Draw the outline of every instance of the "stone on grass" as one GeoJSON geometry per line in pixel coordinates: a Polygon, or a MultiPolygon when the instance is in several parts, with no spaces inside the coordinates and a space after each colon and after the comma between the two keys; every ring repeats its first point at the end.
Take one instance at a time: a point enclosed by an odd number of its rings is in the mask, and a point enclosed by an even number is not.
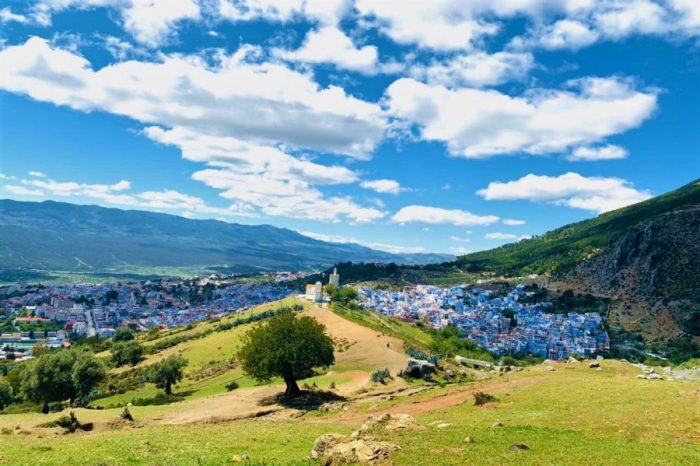
{"type": "Polygon", "coordinates": [[[497,422],[492,425],[492,428],[503,428],[504,426],[504,424],[500,422],[497,422]]]}
{"type": "Polygon", "coordinates": [[[475,442],[475,438],[472,436],[467,436],[464,438],[464,442],[467,443],[473,443],[475,442]]]}
{"type": "Polygon", "coordinates": [[[590,368],[596,368],[600,367],[600,363],[597,361],[592,361],[594,362],[590,362],[588,366],[590,368]]]}
{"type": "Polygon", "coordinates": [[[512,450],[530,450],[530,448],[526,445],[521,443],[519,444],[514,444],[509,447],[512,450]]]}
{"type": "Polygon", "coordinates": [[[544,370],[549,372],[554,371],[556,370],[554,366],[547,365],[544,369],[544,370]]]}

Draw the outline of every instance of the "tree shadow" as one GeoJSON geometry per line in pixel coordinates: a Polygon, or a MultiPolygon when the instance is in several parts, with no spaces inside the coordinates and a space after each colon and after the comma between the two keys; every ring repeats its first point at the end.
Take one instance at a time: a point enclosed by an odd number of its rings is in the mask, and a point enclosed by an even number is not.
{"type": "Polygon", "coordinates": [[[261,406],[281,405],[285,407],[297,409],[305,411],[312,411],[317,410],[326,403],[341,402],[345,402],[346,398],[331,391],[319,390],[301,390],[300,394],[292,398],[286,397],[284,391],[271,396],[264,398],[257,403],[261,406]]]}

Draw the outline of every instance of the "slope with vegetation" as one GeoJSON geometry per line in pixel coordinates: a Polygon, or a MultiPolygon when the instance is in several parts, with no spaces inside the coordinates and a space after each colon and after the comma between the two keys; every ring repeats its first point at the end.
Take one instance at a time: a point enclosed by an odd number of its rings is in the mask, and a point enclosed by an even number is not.
{"type": "MultiPolygon", "coordinates": [[[[198,325],[130,337],[121,331],[120,340],[143,345],[145,359],[132,368],[109,370],[110,377],[125,376],[134,370],[145,370],[181,358],[189,363],[182,370],[184,379],[173,387],[178,403],[106,407],[102,410],[81,408],[47,415],[10,406],[0,417],[0,461],[10,464],[224,464],[248,461],[253,464],[323,464],[308,457],[316,438],[327,433],[350,434],[370,415],[382,420],[385,413],[413,416],[417,422],[406,429],[368,428],[368,436],[400,446],[387,460],[395,464],[656,464],[691,465],[700,454],[700,440],[697,436],[699,383],[680,380],[639,380],[639,369],[618,361],[599,361],[597,370],[584,363],[557,363],[554,371],[544,371],[542,364],[500,374],[479,372],[477,376],[445,384],[396,378],[397,369],[407,364],[406,348],[415,346],[446,355],[468,352],[451,328],[437,333],[355,309],[351,301],[331,311],[305,302],[301,314],[320,322],[334,342],[335,364],[328,370],[302,382],[315,392],[333,391],[339,401],[310,406],[284,407],[270,398],[285,388],[275,377],[268,384],[246,383],[236,375],[239,366],[223,368],[218,364],[236,354],[242,335],[252,324],[233,325],[236,319],[267,315],[268,310],[299,303],[290,300],[253,310],[252,314],[202,323],[198,325]],[[210,386],[196,394],[194,380],[202,375],[210,386]],[[71,432],[75,435],[52,435],[71,432]]],[[[144,387],[126,390],[124,401],[144,387]]],[[[97,357],[109,358],[109,349],[97,357]]],[[[4,386],[0,379],[0,403],[4,386]]],[[[107,399],[93,400],[98,405],[107,399]]]]}

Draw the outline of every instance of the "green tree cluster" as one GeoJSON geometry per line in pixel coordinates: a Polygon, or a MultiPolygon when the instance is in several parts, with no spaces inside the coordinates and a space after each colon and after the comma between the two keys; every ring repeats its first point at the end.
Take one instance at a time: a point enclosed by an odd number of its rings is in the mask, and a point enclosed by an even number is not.
{"type": "Polygon", "coordinates": [[[106,370],[104,364],[89,351],[73,350],[60,350],[44,354],[39,357],[23,369],[21,380],[21,390],[24,397],[30,401],[41,403],[44,412],[48,412],[49,403],[68,400],[72,403],[84,404],[89,400],[90,392],[106,377],[106,370]]]}
{"type": "Polygon", "coordinates": [[[120,341],[113,345],[112,350],[112,360],[117,367],[120,367],[127,364],[134,366],[140,362],[144,353],[144,348],[137,342],[132,340],[130,341],[120,341]]]}

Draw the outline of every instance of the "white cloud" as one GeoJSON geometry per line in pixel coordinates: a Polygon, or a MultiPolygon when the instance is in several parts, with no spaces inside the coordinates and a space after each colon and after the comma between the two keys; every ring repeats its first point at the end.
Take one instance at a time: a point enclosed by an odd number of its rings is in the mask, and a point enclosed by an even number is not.
{"type": "Polygon", "coordinates": [[[261,19],[269,21],[285,22],[297,19],[309,19],[324,24],[335,24],[349,11],[351,0],[224,0],[219,0],[219,12],[222,17],[234,21],[247,21],[261,19]]]}
{"type": "Polygon", "coordinates": [[[376,46],[368,45],[361,47],[356,47],[348,36],[336,26],[324,26],[319,29],[309,31],[303,43],[299,49],[292,51],[277,48],[272,50],[273,55],[285,60],[309,63],[331,63],[342,69],[356,71],[367,74],[375,74],[378,70],[378,52],[376,46]]]}
{"type": "Polygon", "coordinates": [[[478,191],[477,194],[487,200],[528,200],[534,202],[541,202],[567,206],[601,213],[616,209],[648,199],[652,195],[647,191],[640,191],[633,188],[630,182],[617,178],[595,177],[585,177],[572,172],[555,177],[530,174],[516,180],[508,182],[490,182],[487,188],[478,191]]]}
{"type": "Polygon", "coordinates": [[[443,85],[447,87],[470,86],[480,87],[497,85],[512,80],[518,80],[524,78],[529,72],[534,64],[533,56],[528,53],[499,52],[491,54],[484,52],[475,52],[466,54],[459,54],[445,60],[434,60],[430,65],[414,65],[409,68],[409,73],[413,78],[433,84],[443,85]]]}
{"type": "Polygon", "coordinates": [[[360,186],[366,189],[369,189],[379,193],[398,194],[402,191],[400,184],[394,180],[386,179],[379,179],[375,180],[370,180],[361,182],[360,186]]]}
{"type": "Polygon", "coordinates": [[[495,232],[489,232],[491,233],[486,233],[484,236],[485,239],[494,240],[510,240],[517,239],[518,235],[513,234],[509,233],[495,232]]]}
{"type": "Polygon", "coordinates": [[[24,24],[29,22],[29,18],[23,15],[19,14],[13,13],[10,7],[5,7],[0,9],[0,23],[18,22],[24,24]]]}
{"type": "Polygon", "coordinates": [[[600,33],[584,23],[579,21],[568,19],[562,19],[550,25],[546,25],[537,30],[532,31],[529,37],[525,38],[517,38],[513,40],[512,44],[517,48],[527,47],[537,45],[549,50],[560,49],[577,49],[588,46],[598,41],[600,37],[600,33]]]}
{"type": "Polygon", "coordinates": [[[35,171],[29,171],[28,174],[30,176],[40,178],[46,178],[46,176],[43,172],[35,171]]]}
{"type": "Polygon", "coordinates": [[[201,13],[198,2],[194,0],[41,0],[32,7],[33,19],[44,26],[50,25],[54,14],[73,8],[84,9],[103,7],[118,9],[122,27],[132,35],[138,42],[151,47],[156,47],[166,42],[173,36],[178,23],[184,20],[197,21],[201,19],[201,13]]]}
{"type": "Polygon", "coordinates": [[[210,65],[198,56],[163,55],[160,62],[129,61],[115,64],[94,71],[87,60],[71,52],[51,47],[45,40],[33,37],[24,44],[5,48],[0,53],[0,88],[16,93],[25,94],[35,99],[84,111],[100,110],[129,117],[144,123],[183,128],[205,135],[233,137],[251,143],[270,145],[283,143],[292,147],[331,152],[366,158],[382,137],[386,120],[379,106],[350,96],[337,86],[321,88],[310,76],[273,63],[252,63],[246,60],[252,48],[244,47],[232,55],[219,55],[216,64],[210,65]]]}
{"type": "Polygon", "coordinates": [[[543,154],[563,151],[570,147],[598,142],[608,137],[638,126],[651,115],[656,107],[656,90],[639,91],[630,80],[615,77],[603,78],[584,78],[568,82],[564,90],[533,89],[518,98],[497,91],[468,88],[451,89],[437,85],[428,85],[409,78],[399,79],[390,85],[386,93],[386,104],[390,113],[401,119],[417,125],[424,140],[445,142],[451,155],[472,158],[481,158],[502,154],[516,153],[543,154]]]}
{"type": "Polygon", "coordinates": [[[526,222],[524,220],[512,219],[503,219],[502,222],[504,225],[513,226],[517,226],[524,225],[526,222]]]}
{"type": "Polygon", "coordinates": [[[469,242],[472,241],[468,238],[464,238],[457,236],[450,236],[450,238],[448,238],[452,241],[461,242],[469,242]]]}
{"type": "Polygon", "coordinates": [[[396,42],[402,44],[414,44],[420,47],[445,50],[471,49],[475,41],[479,40],[482,36],[495,34],[498,30],[498,26],[485,20],[476,18],[468,3],[452,0],[403,0],[399,6],[393,0],[357,0],[355,6],[362,16],[372,19],[379,30],[396,42]]]}
{"type": "Polygon", "coordinates": [[[423,253],[427,251],[422,247],[417,247],[393,245],[379,242],[372,242],[362,241],[355,238],[337,235],[329,235],[307,231],[303,231],[301,234],[321,241],[344,244],[357,244],[377,250],[379,250],[395,254],[416,253],[423,253]]]}
{"type": "Polygon", "coordinates": [[[24,186],[14,185],[6,185],[2,187],[6,191],[13,194],[24,196],[41,196],[45,193],[41,190],[28,188],[24,186]]]}
{"type": "Polygon", "coordinates": [[[451,246],[449,249],[451,253],[458,256],[461,255],[465,255],[471,253],[472,251],[468,248],[461,246],[451,246]]]}
{"type": "Polygon", "coordinates": [[[29,196],[49,198],[72,198],[95,201],[105,205],[138,208],[170,212],[190,217],[197,215],[209,217],[213,215],[226,218],[245,216],[250,216],[254,214],[252,210],[241,204],[233,204],[227,208],[217,207],[209,205],[201,198],[171,190],[136,192],[129,192],[131,188],[130,181],[122,180],[112,184],[98,184],[82,183],[71,181],[56,181],[45,176],[40,178],[35,177],[19,180],[22,185],[5,185],[1,188],[12,194],[23,196],[29,196]]]}
{"type": "Polygon", "coordinates": [[[491,215],[483,216],[476,215],[466,211],[457,209],[447,209],[434,207],[415,205],[411,205],[402,208],[392,216],[392,221],[396,223],[411,223],[442,224],[451,224],[461,226],[466,226],[489,225],[498,221],[499,217],[491,215]]]}
{"type": "Polygon", "coordinates": [[[609,144],[604,146],[592,147],[584,146],[576,148],[567,158],[573,161],[593,161],[604,160],[623,159],[628,156],[628,152],[625,148],[615,145],[609,144]]]}

